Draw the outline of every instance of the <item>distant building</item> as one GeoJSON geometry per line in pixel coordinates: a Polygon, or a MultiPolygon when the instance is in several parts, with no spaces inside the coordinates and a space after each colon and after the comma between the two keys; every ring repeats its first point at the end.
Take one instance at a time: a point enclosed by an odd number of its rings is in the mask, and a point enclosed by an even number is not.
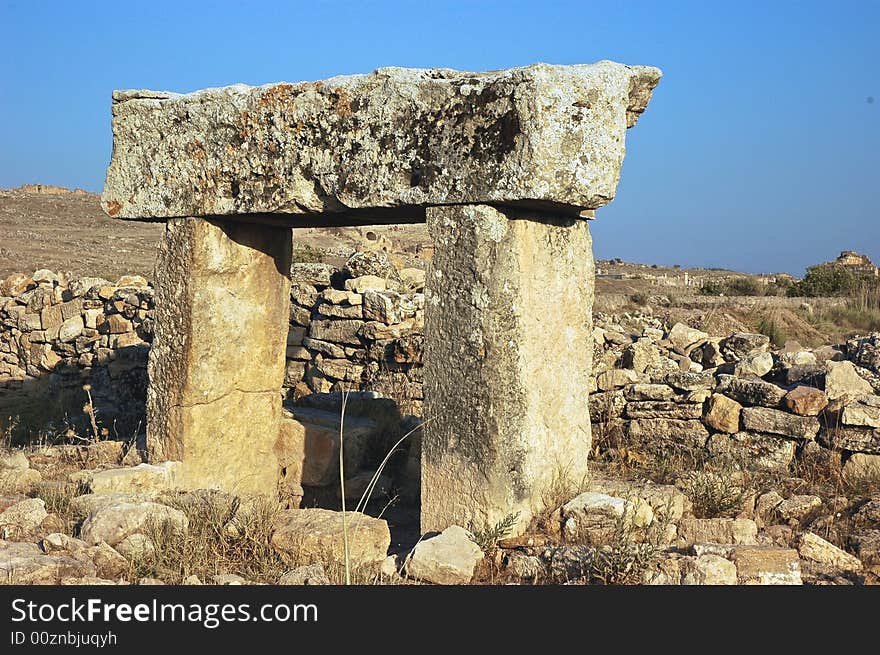
{"type": "Polygon", "coordinates": [[[880,277],[880,269],[873,264],[869,257],[859,254],[854,251],[843,251],[839,256],[832,264],[845,267],[856,275],[868,275],[876,277],[880,277]]]}

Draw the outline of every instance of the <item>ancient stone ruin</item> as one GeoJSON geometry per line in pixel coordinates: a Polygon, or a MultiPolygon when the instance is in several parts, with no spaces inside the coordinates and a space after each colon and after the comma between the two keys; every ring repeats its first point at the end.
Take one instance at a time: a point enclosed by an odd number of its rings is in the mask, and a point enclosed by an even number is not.
{"type": "Polygon", "coordinates": [[[102,202],[111,218],[167,221],[156,272],[155,336],[149,358],[148,444],[151,460],[180,460],[182,486],[268,493],[280,480],[276,447],[282,423],[281,395],[288,333],[292,227],[427,222],[436,247],[426,283],[421,531],[475,523],[494,523],[518,511],[523,526],[550,485],[584,478],[591,441],[588,400],[590,374],[594,267],[587,218],[614,198],[624,153],[625,132],[643,112],[660,77],[660,70],[605,61],[590,65],[562,66],[539,65],[487,73],[391,68],[318,82],[210,89],[186,95],[151,91],[122,91],[113,93],[114,146],[102,202]]]}

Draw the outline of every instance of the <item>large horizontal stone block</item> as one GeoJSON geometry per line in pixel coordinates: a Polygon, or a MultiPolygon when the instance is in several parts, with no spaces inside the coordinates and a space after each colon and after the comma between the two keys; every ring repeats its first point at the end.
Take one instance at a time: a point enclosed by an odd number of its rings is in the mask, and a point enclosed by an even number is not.
{"type": "Polygon", "coordinates": [[[369,74],[335,77],[321,82],[279,83],[256,87],[238,85],[186,94],[152,91],[116,91],[113,95],[113,150],[102,201],[106,213],[117,218],[151,218],[243,214],[293,214],[287,225],[304,224],[304,214],[402,209],[399,221],[424,221],[424,206],[469,203],[515,204],[572,216],[607,204],[614,198],[625,149],[625,133],[645,108],[662,73],[656,68],[602,61],[591,65],[554,66],[545,64],[481,73],[436,69],[381,68],[369,74]]]}

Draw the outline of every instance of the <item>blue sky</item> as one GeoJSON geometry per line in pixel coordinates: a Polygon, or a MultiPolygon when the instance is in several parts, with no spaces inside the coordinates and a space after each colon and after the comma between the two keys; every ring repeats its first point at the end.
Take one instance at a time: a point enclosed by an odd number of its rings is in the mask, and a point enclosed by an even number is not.
{"type": "Polygon", "coordinates": [[[787,271],[801,275],[805,266],[833,258],[842,249],[856,249],[880,259],[880,2],[587,2],[521,1],[289,2],[53,2],[0,0],[0,188],[38,181],[100,191],[111,149],[110,94],[116,88],[151,88],[183,92],[227,84],[309,80],[367,71],[386,65],[487,70],[535,63],[587,63],[602,59],[661,67],[665,74],[646,113],[627,137],[628,152],[615,202],[600,211],[593,227],[596,256],[670,265],[727,267],[752,272],[787,271]]]}

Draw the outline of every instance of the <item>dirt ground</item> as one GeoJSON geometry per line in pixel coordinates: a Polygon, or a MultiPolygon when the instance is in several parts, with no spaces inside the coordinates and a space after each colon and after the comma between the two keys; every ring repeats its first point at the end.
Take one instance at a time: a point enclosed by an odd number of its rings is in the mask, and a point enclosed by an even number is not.
{"type": "MultiPolygon", "coordinates": [[[[0,279],[16,272],[29,274],[40,268],[82,276],[98,276],[113,280],[125,274],[137,274],[152,280],[157,245],[164,229],[162,223],[113,220],[102,211],[98,195],[79,191],[68,191],[60,188],[31,185],[30,189],[0,190],[0,279]]],[[[424,224],[368,227],[320,229],[314,228],[294,229],[295,254],[317,256],[331,264],[340,265],[356,249],[367,247],[387,249],[399,266],[424,267],[430,255],[429,241],[424,224]]]]}

